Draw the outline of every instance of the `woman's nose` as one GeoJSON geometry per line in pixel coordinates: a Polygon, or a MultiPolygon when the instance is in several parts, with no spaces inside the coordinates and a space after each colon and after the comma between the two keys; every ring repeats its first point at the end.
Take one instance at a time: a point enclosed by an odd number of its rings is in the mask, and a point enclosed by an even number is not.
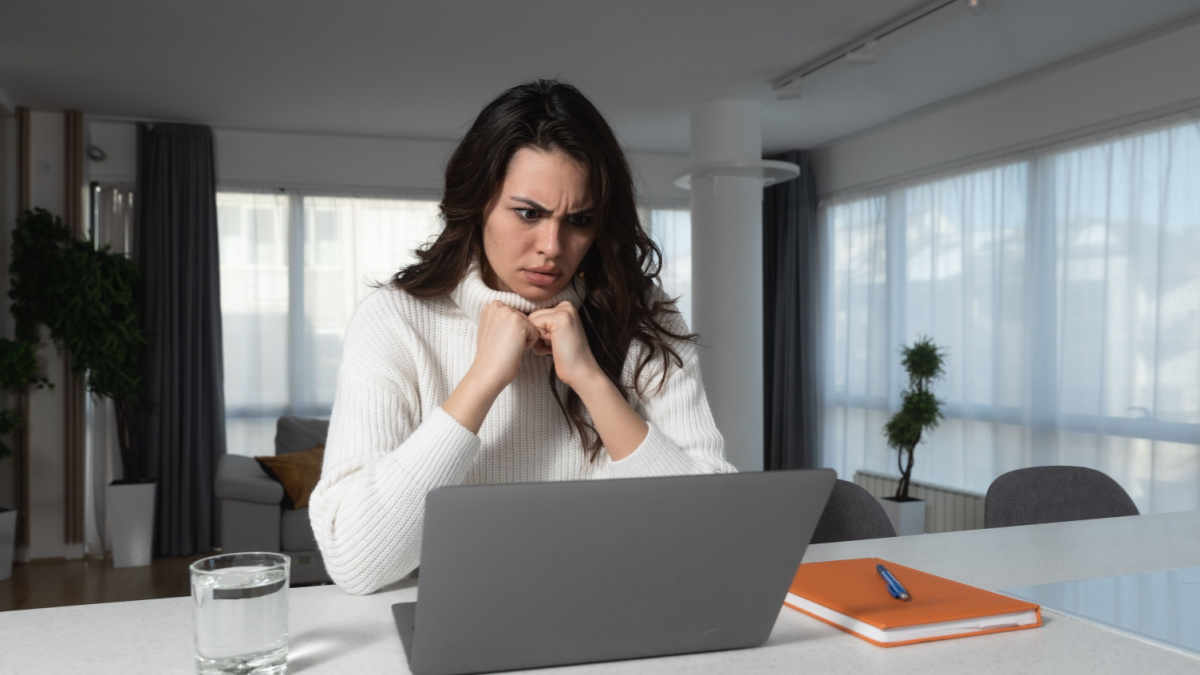
{"type": "Polygon", "coordinates": [[[562,250],[562,245],[560,240],[561,228],[558,222],[550,218],[546,218],[539,234],[538,243],[540,252],[548,258],[554,258],[559,256],[562,250]]]}

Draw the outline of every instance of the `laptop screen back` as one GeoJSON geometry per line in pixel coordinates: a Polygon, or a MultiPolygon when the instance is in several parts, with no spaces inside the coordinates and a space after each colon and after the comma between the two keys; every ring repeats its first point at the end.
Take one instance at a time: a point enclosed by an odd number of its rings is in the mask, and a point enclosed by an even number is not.
{"type": "Polygon", "coordinates": [[[428,494],[411,668],[418,675],[469,673],[746,647],[760,644],[767,638],[836,478],[831,469],[577,482],[440,488],[428,494]]]}

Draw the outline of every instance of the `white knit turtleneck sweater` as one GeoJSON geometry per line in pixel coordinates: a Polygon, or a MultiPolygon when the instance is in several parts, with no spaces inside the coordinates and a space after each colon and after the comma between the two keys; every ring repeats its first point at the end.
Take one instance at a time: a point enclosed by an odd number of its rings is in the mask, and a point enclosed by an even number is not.
{"type": "MultiPolygon", "coordinates": [[[[664,387],[656,391],[661,366],[653,359],[642,374],[644,397],[630,402],[648,424],[650,433],[631,455],[613,462],[603,450],[595,462],[589,462],[576,432],[559,408],[548,382],[553,357],[524,352],[516,379],[497,397],[477,437],[440,408],[474,362],[478,315],[485,304],[495,299],[526,313],[569,300],[578,307],[581,298],[573,283],[553,299],[538,303],[486,287],[476,264],[448,298],[420,299],[389,287],[371,294],[358,309],[347,332],[320,481],[310,499],[310,519],[331,578],[349,593],[369,593],[406,575],[419,565],[425,495],[439,486],[651,476],[736,471],[724,458],[722,438],[714,423],[703,388],[694,346],[673,342],[684,367],[671,367],[664,387]]],[[[625,384],[630,384],[638,350],[632,348],[625,368],[625,384]]],[[[682,330],[682,322],[673,314],[671,326],[682,330]]]]}

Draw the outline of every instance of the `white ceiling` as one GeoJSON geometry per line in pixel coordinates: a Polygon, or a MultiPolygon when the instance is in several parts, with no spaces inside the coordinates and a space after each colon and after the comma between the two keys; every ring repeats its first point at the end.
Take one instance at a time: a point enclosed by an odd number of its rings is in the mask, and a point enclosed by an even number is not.
{"type": "Polygon", "coordinates": [[[433,2],[367,0],[0,0],[0,99],[37,110],[78,109],[91,115],[203,122],[217,127],[435,139],[456,139],[483,104],[509,85],[535,77],[560,76],[578,85],[607,114],[627,146],[632,150],[686,153],[689,145],[687,115],[690,103],[713,98],[745,98],[764,103],[764,152],[814,147],[929,106],[1101,48],[1200,12],[1200,0],[986,0],[987,12],[975,16],[960,1],[880,40],[877,64],[857,67],[838,62],[805,79],[801,99],[777,102],[769,82],[929,2],[925,0],[607,0],[584,3],[559,0],[445,0],[433,2]]]}

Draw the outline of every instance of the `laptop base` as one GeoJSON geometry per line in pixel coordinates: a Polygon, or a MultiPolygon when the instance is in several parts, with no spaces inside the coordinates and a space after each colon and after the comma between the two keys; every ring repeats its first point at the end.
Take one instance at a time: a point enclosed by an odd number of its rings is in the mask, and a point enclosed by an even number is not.
{"type": "Polygon", "coordinates": [[[416,601],[406,603],[397,603],[392,606],[393,615],[403,646],[406,657],[411,665],[412,659],[412,647],[415,628],[416,601]]]}

